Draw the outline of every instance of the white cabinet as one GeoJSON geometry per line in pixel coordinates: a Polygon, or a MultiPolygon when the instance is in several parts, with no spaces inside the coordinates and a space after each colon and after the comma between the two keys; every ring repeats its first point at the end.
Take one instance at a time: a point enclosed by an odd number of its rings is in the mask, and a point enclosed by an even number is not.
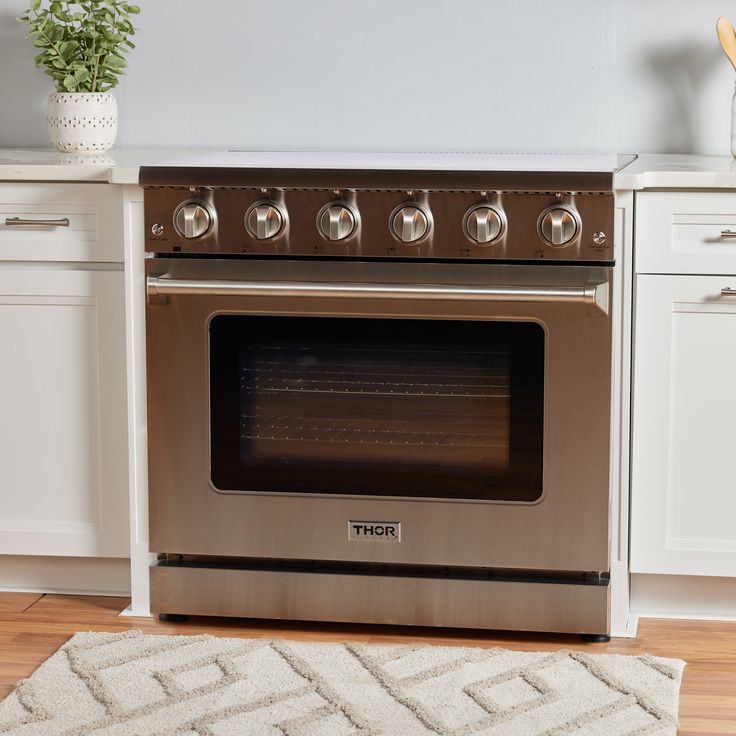
{"type": "Polygon", "coordinates": [[[633,572],[736,576],[736,354],[736,297],[721,297],[721,288],[729,285],[736,289],[736,277],[698,276],[639,275],[636,281],[637,314],[635,323],[632,482],[633,495],[631,567],[633,572]]]}
{"type": "Polygon", "coordinates": [[[736,273],[736,240],[727,233],[736,233],[736,192],[665,192],[645,192],[636,194],[636,273],[679,274],[717,274],[736,273]]]}
{"type": "Polygon", "coordinates": [[[13,184],[0,182],[0,261],[91,262],[122,262],[121,223],[122,214],[119,188],[97,183],[27,183],[13,184]],[[67,222],[62,226],[43,224],[55,221],[67,222]],[[19,220],[28,221],[26,225],[12,224],[19,220]]]}
{"type": "Polygon", "coordinates": [[[637,221],[635,297],[632,454],[631,572],[689,575],[736,576],[736,329],[736,295],[723,294],[723,289],[736,289],[735,275],[674,275],[665,271],[684,263],[705,273],[718,273],[736,265],[733,241],[723,242],[719,234],[724,224],[736,224],[736,195],[698,194],[687,204],[681,194],[656,193],[656,211],[648,211],[647,194],[639,196],[637,221]],[[692,252],[696,238],[705,250],[696,262],[691,251],[686,261],[680,260],[675,241],[678,236],[688,241],[692,252]],[[692,222],[688,239],[673,224],[685,211],[692,222]],[[642,254],[648,247],[662,253],[661,261],[642,254]],[[655,213],[668,229],[651,228],[655,213]],[[709,244],[715,245],[719,252],[709,255],[709,244]],[[668,210],[661,199],[672,196],[668,210]],[[714,203],[702,198],[713,196],[720,199],[714,203]]]}
{"type": "Polygon", "coordinates": [[[97,253],[111,259],[122,253],[122,244],[110,242],[115,225],[113,200],[108,185],[27,185],[0,186],[0,192],[6,201],[0,222],[0,448],[0,554],[123,557],[129,549],[124,276],[122,263],[79,262],[80,254],[97,253]],[[71,218],[71,228],[5,225],[12,212],[13,217],[71,218]],[[98,222],[113,222],[103,247],[98,246],[98,222]]]}

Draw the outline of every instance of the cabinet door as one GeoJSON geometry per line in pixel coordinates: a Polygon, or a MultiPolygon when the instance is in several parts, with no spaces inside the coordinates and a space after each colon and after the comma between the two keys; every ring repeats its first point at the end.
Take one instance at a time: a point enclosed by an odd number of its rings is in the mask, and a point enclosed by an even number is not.
{"type": "Polygon", "coordinates": [[[128,555],[127,462],[125,376],[124,279],[121,270],[68,270],[61,268],[16,268],[7,264],[0,269],[0,456],[0,554],[87,556],[115,557],[128,555]]]}
{"type": "Polygon", "coordinates": [[[633,572],[726,576],[736,575],[736,297],[720,294],[724,287],[736,288],[736,276],[685,276],[641,275],[636,278],[632,460],[632,509],[631,568],[633,572]]]}

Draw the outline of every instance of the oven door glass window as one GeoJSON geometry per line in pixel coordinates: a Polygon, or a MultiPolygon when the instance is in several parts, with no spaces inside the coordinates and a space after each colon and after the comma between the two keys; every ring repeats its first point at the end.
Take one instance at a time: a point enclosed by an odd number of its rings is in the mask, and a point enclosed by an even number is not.
{"type": "Polygon", "coordinates": [[[210,321],[210,401],[211,481],[220,491],[355,495],[534,502],[542,495],[545,334],[539,323],[517,322],[290,317],[219,315],[210,321]]]}

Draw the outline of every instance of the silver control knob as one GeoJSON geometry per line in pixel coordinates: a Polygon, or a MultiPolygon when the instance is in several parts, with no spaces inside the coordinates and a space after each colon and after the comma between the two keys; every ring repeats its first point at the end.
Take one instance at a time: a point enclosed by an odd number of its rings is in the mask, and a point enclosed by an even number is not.
{"type": "Polygon", "coordinates": [[[174,213],[173,220],[174,228],[179,235],[187,239],[195,239],[204,236],[210,229],[213,223],[214,217],[207,204],[197,201],[188,201],[180,204],[176,209],[174,213]]]}
{"type": "Polygon", "coordinates": [[[467,212],[464,221],[464,227],[467,237],[478,244],[488,244],[496,240],[502,235],[505,228],[505,216],[494,207],[483,205],[478,205],[467,212]]]}
{"type": "Polygon", "coordinates": [[[318,214],[317,221],[317,225],[318,229],[323,236],[331,241],[339,241],[344,240],[351,236],[355,230],[356,226],[356,217],[353,211],[348,206],[337,203],[331,203],[323,207],[318,214]]]}
{"type": "Polygon", "coordinates": [[[430,221],[428,216],[418,205],[405,205],[395,210],[391,217],[390,224],[393,235],[401,241],[405,243],[411,243],[422,239],[428,232],[430,228],[430,221]]]}
{"type": "Polygon", "coordinates": [[[557,206],[550,208],[542,213],[539,222],[539,229],[542,236],[548,243],[554,246],[563,246],[571,242],[577,235],[581,227],[579,215],[573,210],[566,207],[557,206]]]}
{"type": "Polygon", "coordinates": [[[251,236],[259,240],[266,240],[274,238],[282,231],[285,223],[285,216],[282,210],[276,203],[270,202],[257,202],[250,206],[247,211],[245,217],[245,225],[246,229],[251,236]]]}

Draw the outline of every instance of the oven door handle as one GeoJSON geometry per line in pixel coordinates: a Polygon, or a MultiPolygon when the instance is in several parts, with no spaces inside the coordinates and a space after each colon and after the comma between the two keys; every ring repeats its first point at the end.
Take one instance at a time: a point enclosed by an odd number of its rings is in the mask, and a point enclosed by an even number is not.
{"type": "Polygon", "coordinates": [[[506,286],[372,283],[350,283],[330,282],[197,280],[147,276],[147,291],[149,298],[162,297],[170,295],[263,296],[337,298],[468,300],[497,302],[576,303],[591,305],[608,314],[609,291],[607,283],[591,284],[579,286],[506,286]]]}

